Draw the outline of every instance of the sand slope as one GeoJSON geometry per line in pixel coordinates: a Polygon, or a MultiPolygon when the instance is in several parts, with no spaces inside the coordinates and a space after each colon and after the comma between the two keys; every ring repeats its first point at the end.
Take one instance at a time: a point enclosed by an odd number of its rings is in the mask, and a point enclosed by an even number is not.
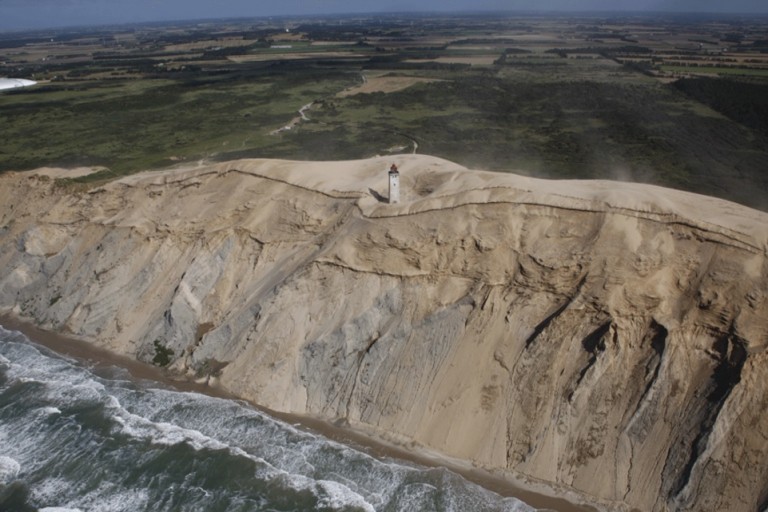
{"type": "Polygon", "coordinates": [[[171,370],[204,378],[212,376],[227,390],[273,409],[336,419],[386,438],[425,447],[481,466],[554,483],[617,510],[754,510],[768,503],[768,361],[768,215],[725,201],[649,186],[601,181],[550,181],[469,170],[437,158],[410,155],[351,162],[299,162],[252,160],[139,174],[75,195],[57,188],[51,180],[34,174],[0,175],[0,306],[47,328],[67,331],[119,353],[151,361],[156,341],[174,351],[171,370]],[[394,161],[401,169],[402,203],[386,204],[386,171],[394,161]]]}

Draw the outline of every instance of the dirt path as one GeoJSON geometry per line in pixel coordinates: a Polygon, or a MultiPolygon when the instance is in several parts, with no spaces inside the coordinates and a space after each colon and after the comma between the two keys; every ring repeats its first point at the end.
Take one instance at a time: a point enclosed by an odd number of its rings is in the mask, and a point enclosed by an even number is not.
{"type": "Polygon", "coordinates": [[[312,120],[305,113],[314,105],[314,101],[301,107],[298,111],[299,116],[294,118],[286,125],[271,132],[270,131],[270,135],[276,135],[283,132],[292,130],[294,128],[299,124],[304,121],[308,121],[312,120]]]}
{"type": "MultiPolygon", "coordinates": [[[[311,121],[306,113],[314,106],[315,102],[313,101],[301,107],[298,111],[299,116],[294,118],[286,125],[270,132],[270,135],[276,135],[280,133],[292,130],[301,123],[311,121]]],[[[369,85],[369,78],[363,73],[359,73],[363,84],[351,86],[336,94],[335,97],[343,97],[361,92],[365,92],[365,88],[369,85]]],[[[393,91],[401,89],[422,81],[435,81],[428,79],[408,78],[406,84],[398,83],[393,89],[391,84],[381,90],[387,90],[391,87],[393,91]]],[[[412,154],[417,154],[419,146],[418,142],[412,137],[404,134],[400,134],[412,142],[412,154]]],[[[378,91],[382,84],[378,84],[375,89],[378,91]]],[[[383,77],[374,77],[374,81],[381,79],[383,77]]],[[[398,80],[402,80],[402,77],[397,77],[398,80]]],[[[392,80],[390,77],[385,80],[392,80]]]]}

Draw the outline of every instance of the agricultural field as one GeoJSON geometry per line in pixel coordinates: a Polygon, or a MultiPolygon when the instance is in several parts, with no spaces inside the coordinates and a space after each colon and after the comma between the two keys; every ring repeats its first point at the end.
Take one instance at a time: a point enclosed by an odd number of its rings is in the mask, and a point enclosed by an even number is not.
{"type": "Polygon", "coordinates": [[[552,178],[602,178],[648,182],[726,198],[768,210],[768,114],[768,20],[706,17],[687,18],[594,16],[586,17],[381,15],[368,17],[257,19],[0,34],[0,76],[38,80],[38,86],[0,92],[0,171],[33,169],[42,166],[103,166],[105,170],[86,179],[102,180],[142,170],[196,162],[252,157],[328,160],[416,152],[444,157],[472,168],[514,172],[552,178]]]}

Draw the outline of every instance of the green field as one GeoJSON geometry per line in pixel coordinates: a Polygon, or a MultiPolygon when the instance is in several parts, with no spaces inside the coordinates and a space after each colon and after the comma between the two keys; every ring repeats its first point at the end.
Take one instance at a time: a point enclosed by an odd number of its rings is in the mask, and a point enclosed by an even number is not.
{"type": "MultiPolygon", "coordinates": [[[[312,21],[294,28],[297,40],[279,40],[282,29],[232,26],[205,29],[178,27],[115,35],[116,42],[102,49],[103,33],[87,53],[81,38],[70,50],[86,56],[63,61],[46,53],[62,49],[17,41],[5,42],[6,64],[0,75],[27,69],[26,76],[52,81],[29,88],[0,93],[0,170],[24,170],[44,166],[100,165],[110,169],[101,178],[202,160],[216,161],[249,157],[266,157],[321,160],[362,158],[411,150],[443,157],[472,168],[515,172],[551,178],[607,178],[648,182],[727,198],[760,208],[768,207],[763,191],[768,189],[768,131],[749,118],[749,107],[729,101],[736,90],[725,82],[700,94],[695,87],[679,88],[650,76],[644,69],[618,63],[613,54],[627,49],[626,43],[586,41],[567,21],[546,19],[527,23],[446,18],[432,21],[428,31],[403,19],[340,27],[312,21]],[[411,86],[339,96],[341,92],[374,80],[412,80],[411,86]],[[300,107],[313,103],[304,120],[296,121],[300,107]],[[565,40],[574,50],[556,49],[565,40]]],[[[753,75],[749,87],[750,98],[768,97],[768,83],[753,75]]]]}
{"type": "Polygon", "coordinates": [[[158,79],[98,82],[92,81],[45,85],[1,96],[3,147],[0,154],[0,166],[4,169],[24,169],[47,165],[69,166],[80,165],[104,165],[120,173],[165,166],[181,161],[215,157],[219,154],[246,149],[258,152],[265,147],[285,156],[297,148],[286,137],[268,135],[272,131],[287,123],[307,101],[334,93],[353,83],[356,78],[348,73],[314,73],[311,69],[298,72],[276,72],[256,75],[235,73],[225,77],[173,80],[158,79]]]}

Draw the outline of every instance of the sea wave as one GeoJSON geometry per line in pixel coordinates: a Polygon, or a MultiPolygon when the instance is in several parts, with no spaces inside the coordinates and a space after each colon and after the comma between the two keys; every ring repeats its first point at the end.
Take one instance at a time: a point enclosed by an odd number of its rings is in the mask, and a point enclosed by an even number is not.
{"type": "Polygon", "coordinates": [[[9,483],[14,480],[20,471],[20,464],[15,459],[8,457],[4,456],[0,456],[0,484],[5,484],[9,483]]]}
{"type": "Polygon", "coordinates": [[[353,448],[271,418],[244,403],[119,379],[113,380],[95,375],[78,363],[36,347],[18,333],[0,329],[0,453],[0,482],[20,482],[27,489],[30,506],[51,510],[121,511],[126,510],[332,510],[337,511],[418,510],[534,511],[518,499],[501,497],[443,468],[426,468],[390,459],[380,460],[353,448]]]}

